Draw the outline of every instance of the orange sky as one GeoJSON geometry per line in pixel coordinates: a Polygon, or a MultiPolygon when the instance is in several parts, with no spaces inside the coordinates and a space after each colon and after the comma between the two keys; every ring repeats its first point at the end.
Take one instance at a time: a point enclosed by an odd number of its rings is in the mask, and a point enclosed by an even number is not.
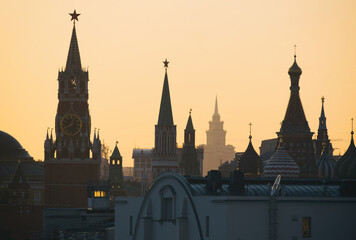
{"type": "Polygon", "coordinates": [[[191,107],[196,134],[196,145],[205,143],[209,120],[213,114],[215,95],[219,96],[219,110],[227,132],[227,143],[234,145],[237,151],[244,151],[248,143],[249,122],[253,123],[253,142],[257,152],[262,139],[274,138],[284,116],[288,101],[290,81],[287,72],[293,61],[293,45],[297,44],[298,63],[303,71],[300,82],[302,102],[311,131],[317,131],[321,105],[321,96],[326,96],[325,107],[330,139],[344,139],[333,143],[335,148],[340,148],[341,154],[346,150],[350,139],[350,118],[356,116],[356,2],[352,0],[337,1],[333,0],[253,1],[227,0],[118,1],[68,0],[57,1],[38,0],[34,1],[5,1],[0,8],[0,114],[0,129],[16,137],[35,159],[43,159],[43,146],[47,127],[53,127],[57,104],[57,80],[58,68],[65,65],[68,51],[72,27],[68,13],[76,9],[81,15],[77,24],[77,33],[83,66],[89,66],[89,102],[93,128],[101,128],[100,135],[112,150],[117,139],[126,166],[132,165],[131,155],[133,147],[152,148],[154,139],[154,126],[157,122],[164,74],[163,61],[166,57],[171,62],[168,70],[174,121],[177,126],[177,141],[180,146],[183,141],[183,132],[191,107]]]}

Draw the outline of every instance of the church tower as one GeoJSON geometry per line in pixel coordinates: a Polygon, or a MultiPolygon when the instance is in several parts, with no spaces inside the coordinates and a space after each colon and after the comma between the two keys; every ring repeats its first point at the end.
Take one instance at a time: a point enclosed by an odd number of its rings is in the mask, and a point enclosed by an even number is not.
{"type": "Polygon", "coordinates": [[[322,104],[321,113],[319,119],[319,125],[317,138],[316,143],[316,154],[317,160],[321,155],[323,150],[325,153],[326,154],[332,156],[332,152],[333,152],[329,137],[328,138],[328,133],[326,125],[326,119],[324,110],[324,106],[325,98],[323,97],[320,99],[322,100],[322,104]]]}
{"type": "Polygon", "coordinates": [[[180,165],[182,175],[199,176],[200,174],[200,164],[198,160],[197,151],[196,147],[195,146],[195,129],[194,129],[191,115],[191,111],[190,110],[189,115],[189,116],[186,127],[184,131],[184,139],[183,150],[180,165]]]}
{"type": "Polygon", "coordinates": [[[78,21],[78,15],[75,10],[71,15],[74,22],[68,55],[65,69],[61,69],[58,74],[58,105],[55,120],[55,130],[56,140],[54,141],[51,133],[51,138],[48,138],[48,132],[45,144],[45,201],[47,205],[73,207],[87,207],[87,185],[96,183],[99,178],[99,165],[101,157],[101,142],[99,136],[99,132],[95,135],[93,145],[90,140],[91,122],[88,101],[88,71],[82,68],[76,32],[75,21],[78,21]],[[90,158],[90,151],[93,150],[93,158],[90,158]],[[94,154],[97,150],[98,154],[94,154]]]}
{"type": "Polygon", "coordinates": [[[160,107],[158,122],[155,126],[155,147],[153,151],[152,166],[152,170],[153,178],[155,178],[161,173],[165,171],[169,171],[178,172],[178,160],[176,150],[177,146],[176,141],[176,126],[173,122],[173,117],[170,96],[167,71],[169,62],[168,63],[167,58],[164,62],[165,74],[160,107]]]}
{"type": "Polygon", "coordinates": [[[203,173],[203,176],[205,176],[209,170],[217,170],[220,164],[220,163],[233,160],[235,155],[234,147],[231,145],[226,145],[226,132],[223,128],[224,122],[220,120],[220,115],[218,111],[218,102],[216,96],[214,113],[212,117],[212,121],[209,121],[209,130],[206,131],[207,137],[207,143],[204,147],[203,173]]]}
{"type": "Polygon", "coordinates": [[[294,55],[294,62],[288,72],[291,82],[290,92],[290,97],[286,113],[280,130],[277,134],[280,142],[282,137],[284,147],[288,152],[291,157],[295,160],[299,167],[301,177],[314,177],[316,174],[316,159],[314,154],[314,150],[312,137],[314,133],[311,132],[307,121],[304,112],[300,98],[299,91],[300,90],[299,83],[300,76],[302,72],[296,61],[296,55],[294,55]]]}
{"type": "Polygon", "coordinates": [[[122,157],[119,150],[117,145],[118,143],[117,141],[116,144],[112,154],[110,158],[109,171],[109,175],[111,190],[111,195],[112,197],[119,196],[121,192],[122,193],[124,189],[123,180],[123,174],[122,157]]]}

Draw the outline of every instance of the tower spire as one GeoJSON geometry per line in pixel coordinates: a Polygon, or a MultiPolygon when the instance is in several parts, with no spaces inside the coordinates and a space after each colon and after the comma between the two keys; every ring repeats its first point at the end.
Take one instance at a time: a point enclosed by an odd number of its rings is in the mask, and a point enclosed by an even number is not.
{"type": "Polygon", "coordinates": [[[214,114],[216,115],[220,114],[218,112],[218,105],[217,96],[216,94],[215,108],[214,114]]]}
{"type": "Polygon", "coordinates": [[[75,22],[76,21],[78,21],[78,16],[81,14],[77,14],[75,9],[74,11],[71,15],[71,12],[70,14],[72,17],[71,22],[73,19],[73,27],[70,45],[67,59],[66,68],[65,70],[71,72],[78,72],[82,71],[81,61],[80,56],[79,50],[76,33],[75,22]]]}
{"type": "Polygon", "coordinates": [[[249,137],[250,143],[252,138],[252,137],[251,133],[252,123],[250,122],[249,124],[250,128],[250,132],[249,137]]]}
{"type": "Polygon", "coordinates": [[[353,132],[353,123],[354,119],[352,117],[351,120],[351,134],[353,139],[354,130],[353,132]]]}
{"type": "Polygon", "coordinates": [[[172,109],[171,104],[169,87],[167,70],[169,62],[168,63],[167,59],[162,63],[164,63],[165,73],[163,88],[162,93],[160,109],[158,123],[157,125],[169,126],[173,126],[173,120],[172,109]]]}
{"type": "Polygon", "coordinates": [[[49,134],[48,133],[50,128],[48,127],[47,129],[46,140],[49,140],[49,134]]]}
{"type": "Polygon", "coordinates": [[[191,113],[192,109],[190,109],[189,114],[188,120],[186,126],[186,130],[193,131],[194,131],[193,123],[192,122],[191,113]]]}
{"type": "Polygon", "coordinates": [[[327,129],[326,126],[326,119],[324,109],[324,102],[325,100],[324,96],[321,98],[322,102],[322,106],[321,113],[319,120],[319,130],[323,129],[327,129]]]}

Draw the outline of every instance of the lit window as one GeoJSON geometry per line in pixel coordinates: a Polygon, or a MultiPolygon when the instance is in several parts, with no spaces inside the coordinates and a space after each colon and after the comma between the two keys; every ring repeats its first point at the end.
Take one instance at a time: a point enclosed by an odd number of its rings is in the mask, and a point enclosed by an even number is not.
{"type": "Polygon", "coordinates": [[[94,191],[94,197],[105,197],[106,196],[106,192],[102,191],[94,191]]]}
{"type": "Polygon", "coordinates": [[[303,230],[302,232],[303,238],[310,238],[311,236],[311,217],[303,217],[302,222],[302,226],[303,230]]]}

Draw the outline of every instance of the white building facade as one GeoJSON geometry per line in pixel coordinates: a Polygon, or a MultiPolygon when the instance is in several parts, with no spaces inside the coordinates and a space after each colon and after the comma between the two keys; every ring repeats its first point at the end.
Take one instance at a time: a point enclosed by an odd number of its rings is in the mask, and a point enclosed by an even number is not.
{"type": "Polygon", "coordinates": [[[235,174],[229,183],[228,179],[221,179],[221,174],[216,170],[206,178],[195,178],[187,179],[176,173],[167,172],[160,175],[155,181],[144,197],[137,197],[117,198],[115,205],[115,240],[136,240],[141,239],[146,240],[175,239],[179,240],[214,239],[290,239],[294,240],[307,238],[312,239],[355,239],[356,231],[354,225],[356,221],[356,195],[348,196],[347,191],[340,192],[341,181],[324,184],[319,180],[308,182],[295,180],[283,183],[281,189],[271,198],[270,193],[270,187],[265,180],[244,181],[243,177],[235,174]]]}

